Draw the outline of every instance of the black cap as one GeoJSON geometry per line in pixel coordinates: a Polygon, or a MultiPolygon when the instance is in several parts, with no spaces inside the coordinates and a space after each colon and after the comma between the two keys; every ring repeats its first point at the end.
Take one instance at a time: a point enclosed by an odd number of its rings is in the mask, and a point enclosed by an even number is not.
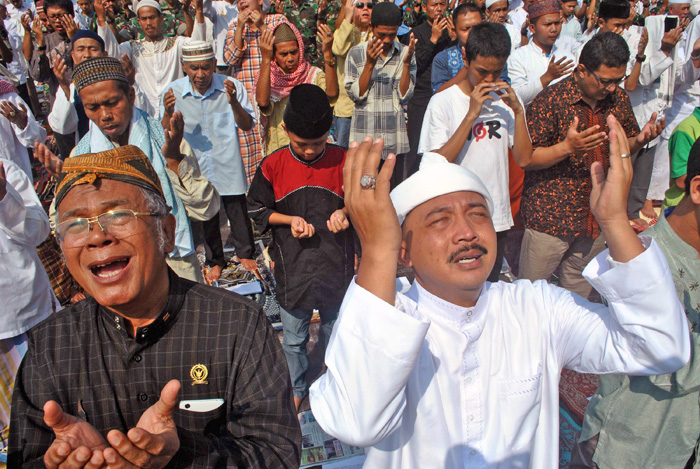
{"type": "Polygon", "coordinates": [[[403,19],[401,9],[392,2],[384,1],[383,2],[375,3],[371,15],[371,26],[400,26],[403,19]]]}
{"type": "Polygon", "coordinates": [[[287,130],[300,138],[309,139],[318,139],[331,129],[333,114],[327,95],[323,89],[313,84],[301,84],[296,86],[290,91],[286,107],[283,116],[283,121],[287,130]]]}

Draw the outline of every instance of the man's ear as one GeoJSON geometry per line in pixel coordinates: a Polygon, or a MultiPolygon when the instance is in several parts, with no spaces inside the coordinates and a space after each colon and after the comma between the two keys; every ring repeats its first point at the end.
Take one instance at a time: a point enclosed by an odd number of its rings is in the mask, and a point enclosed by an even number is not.
{"type": "Polygon", "coordinates": [[[528,29],[530,33],[534,35],[535,31],[535,26],[531,21],[528,26],[528,29]]]}
{"type": "Polygon", "coordinates": [[[282,126],[282,127],[284,131],[286,136],[289,138],[289,133],[283,121],[282,126]]]}
{"type": "Polygon", "coordinates": [[[129,87],[128,99],[131,106],[132,108],[135,104],[135,99],[136,99],[135,95],[135,91],[133,85],[129,87]]]}
{"type": "Polygon", "coordinates": [[[410,248],[409,246],[410,242],[403,238],[400,248],[398,261],[401,266],[408,268],[412,268],[413,266],[412,262],[410,258],[410,248]]]}
{"type": "Polygon", "coordinates": [[[165,240],[164,251],[166,254],[172,252],[175,248],[175,234],[176,220],[173,214],[170,213],[162,219],[162,228],[165,236],[165,240]]]}
{"type": "Polygon", "coordinates": [[[690,190],[689,195],[692,201],[696,206],[700,205],[700,175],[694,177],[690,182],[686,181],[686,184],[689,184],[690,190]]]}

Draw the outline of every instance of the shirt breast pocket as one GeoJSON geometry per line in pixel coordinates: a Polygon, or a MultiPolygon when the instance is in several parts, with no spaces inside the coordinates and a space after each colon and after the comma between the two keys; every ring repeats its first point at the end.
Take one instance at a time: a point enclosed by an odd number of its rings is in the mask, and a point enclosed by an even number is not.
{"type": "Polygon", "coordinates": [[[212,115],[212,120],[213,132],[215,136],[222,139],[227,138],[225,139],[235,138],[237,130],[235,119],[232,112],[219,112],[212,115]]]}
{"type": "Polygon", "coordinates": [[[226,422],[226,408],[224,404],[215,409],[204,411],[192,411],[181,409],[176,409],[176,424],[185,429],[201,434],[212,434],[219,435],[226,422]]]}
{"type": "Polygon", "coordinates": [[[538,425],[541,407],[542,391],[541,386],[542,372],[530,377],[499,380],[499,409],[501,425],[501,431],[505,440],[505,447],[514,450],[531,448],[536,430],[538,425]]]}

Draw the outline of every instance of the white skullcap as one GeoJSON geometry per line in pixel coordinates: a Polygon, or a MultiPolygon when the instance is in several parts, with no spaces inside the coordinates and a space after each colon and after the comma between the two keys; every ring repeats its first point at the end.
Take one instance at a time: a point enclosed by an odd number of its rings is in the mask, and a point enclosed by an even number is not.
{"type": "MultiPolygon", "coordinates": [[[[491,7],[494,4],[502,0],[486,0],[485,3],[485,8],[487,9],[491,7]]],[[[509,3],[508,0],[505,1],[508,3],[509,3]]]]}
{"type": "Polygon", "coordinates": [[[142,7],[150,7],[154,8],[159,11],[157,12],[162,12],[159,2],[158,2],[154,0],[140,0],[137,5],[136,10],[135,12],[138,13],[138,10],[142,7]]]}
{"type": "Polygon", "coordinates": [[[669,0],[669,4],[689,4],[691,3],[690,0],[669,0]]]}
{"type": "Polygon", "coordinates": [[[0,5],[2,6],[6,6],[6,4],[5,0],[0,0],[0,5]]]}
{"type": "Polygon", "coordinates": [[[483,183],[477,175],[468,169],[456,164],[448,162],[443,156],[436,153],[428,152],[423,154],[419,170],[400,184],[391,192],[390,196],[397,213],[401,226],[407,215],[416,207],[434,198],[454,192],[465,191],[475,192],[483,196],[486,201],[490,215],[493,216],[494,206],[491,196],[483,183]]]}
{"type": "Polygon", "coordinates": [[[191,40],[182,47],[182,62],[189,62],[202,61],[215,58],[213,46],[210,42],[191,40]]]}

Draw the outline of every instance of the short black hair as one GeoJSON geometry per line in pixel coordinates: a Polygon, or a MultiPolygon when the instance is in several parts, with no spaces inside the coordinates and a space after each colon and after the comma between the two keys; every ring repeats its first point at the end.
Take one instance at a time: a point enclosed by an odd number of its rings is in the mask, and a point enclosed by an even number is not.
{"type": "Polygon", "coordinates": [[[685,194],[689,196],[690,194],[690,188],[692,179],[696,177],[700,176],[700,139],[698,139],[692,146],[688,156],[687,164],[685,188],[685,194]]]}
{"type": "Polygon", "coordinates": [[[74,16],[74,8],[73,4],[71,0],[44,0],[44,10],[48,15],[48,9],[52,7],[58,7],[64,9],[69,16],[74,16]]]}
{"type": "Polygon", "coordinates": [[[470,13],[471,12],[478,13],[482,16],[482,10],[475,4],[467,2],[459,4],[454,10],[453,13],[453,18],[470,13]]]}
{"type": "Polygon", "coordinates": [[[606,32],[597,34],[584,45],[579,58],[579,63],[585,66],[591,71],[597,71],[601,65],[613,68],[617,68],[627,64],[629,60],[630,54],[629,48],[625,40],[619,35],[613,32],[606,32]]]}
{"type": "Polygon", "coordinates": [[[496,57],[502,59],[507,59],[511,50],[511,42],[509,34],[504,26],[498,23],[492,22],[486,22],[474,26],[471,30],[465,46],[465,54],[467,61],[471,62],[478,56],[486,58],[496,57]]]}
{"type": "Polygon", "coordinates": [[[630,15],[630,5],[628,0],[605,0],[600,3],[598,10],[598,18],[603,20],[616,19],[627,19],[630,15]]]}

